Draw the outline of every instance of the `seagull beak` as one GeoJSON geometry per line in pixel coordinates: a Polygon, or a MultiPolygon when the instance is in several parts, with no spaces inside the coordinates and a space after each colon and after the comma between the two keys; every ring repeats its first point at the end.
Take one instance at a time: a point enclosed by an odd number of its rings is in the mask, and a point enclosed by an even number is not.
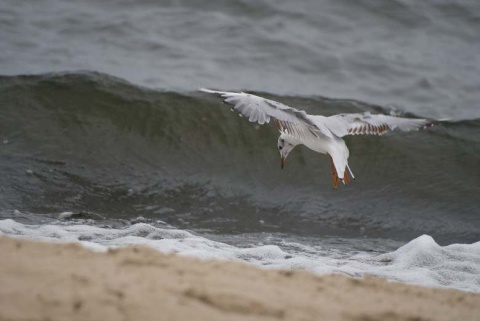
{"type": "Polygon", "coordinates": [[[285,158],[286,160],[285,156],[281,156],[281,169],[283,169],[285,165],[285,158]]]}

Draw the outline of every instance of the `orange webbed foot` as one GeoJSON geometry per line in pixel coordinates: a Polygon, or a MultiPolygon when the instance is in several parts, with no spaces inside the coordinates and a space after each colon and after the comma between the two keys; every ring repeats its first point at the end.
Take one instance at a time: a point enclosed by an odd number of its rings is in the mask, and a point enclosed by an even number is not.
{"type": "Polygon", "coordinates": [[[351,180],[348,173],[347,172],[346,170],[344,173],[344,177],[343,181],[345,185],[346,185],[350,184],[351,180]]]}
{"type": "Polygon", "coordinates": [[[339,182],[339,178],[337,174],[337,172],[334,165],[332,157],[330,156],[331,169],[333,181],[333,186],[336,190],[338,188],[339,182]]]}

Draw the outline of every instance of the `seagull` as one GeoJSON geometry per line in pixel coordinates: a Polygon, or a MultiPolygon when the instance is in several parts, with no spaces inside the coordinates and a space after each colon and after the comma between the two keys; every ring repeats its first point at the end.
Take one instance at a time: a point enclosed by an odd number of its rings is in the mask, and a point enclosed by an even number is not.
{"type": "Polygon", "coordinates": [[[306,112],[266,98],[243,92],[238,93],[219,91],[202,88],[199,91],[220,96],[225,103],[232,105],[232,109],[251,122],[255,122],[262,125],[271,121],[275,124],[280,133],[277,144],[281,159],[281,168],[284,168],[286,159],[290,152],[298,145],[303,145],[316,152],[329,155],[334,189],[338,188],[339,180],[346,186],[355,178],[348,164],[349,151],[342,137],[349,135],[382,135],[397,128],[404,131],[419,129],[432,124],[428,119],[413,119],[390,116],[380,114],[374,115],[368,112],[362,113],[344,113],[331,116],[311,115],[306,112]]]}

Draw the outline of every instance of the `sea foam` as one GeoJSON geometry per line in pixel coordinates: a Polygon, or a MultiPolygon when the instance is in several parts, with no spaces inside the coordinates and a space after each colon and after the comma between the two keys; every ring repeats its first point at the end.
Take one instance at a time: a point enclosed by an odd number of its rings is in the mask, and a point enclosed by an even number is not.
{"type": "Polygon", "coordinates": [[[480,292],[480,241],[473,244],[455,244],[447,246],[440,246],[428,235],[421,236],[409,242],[395,251],[379,255],[363,252],[340,258],[306,245],[298,246],[294,252],[277,245],[264,245],[245,247],[238,247],[215,241],[178,229],[160,228],[144,223],[138,223],[123,229],[104,228],[87,225],[30,225],[22,224],[10,219],[0,220],[0,234],[42,241],[57,242],[78,242],[90,249],[97,251],[105,251],[109,248],[138,245],[145,245],[163,252],[196,257],[203,259],[213,259],[242,261],[269,268],[304,269],[318,274],[339,273],[355,276],[373,275],[391,280],[435,287],[443,287],[475,292],[480,292]]]}

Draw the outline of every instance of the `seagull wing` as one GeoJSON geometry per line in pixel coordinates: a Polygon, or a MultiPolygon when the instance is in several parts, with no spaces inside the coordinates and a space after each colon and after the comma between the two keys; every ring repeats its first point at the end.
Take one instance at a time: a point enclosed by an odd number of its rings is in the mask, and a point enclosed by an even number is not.
{"type": "Polygon", "coordinates": [[[311,116],[317,126],[321,124],[324,126],[336,136],[341,137],[348,135],[382,135],[397,128],[404,131],[416,130],[431,124],[430,120],[422,119],[413,119],[396,117],[384,115],[372,115],[368,112],[361,114],[357,113],[353,114],[340,114],[328,117],[322,116],[311,116]]]}
{"type": "Polygon", "coordinates": [[[301,110],[293,108],[278,102],[247,93],[238,93],[218,91],[203,88],[199,90],[206,93],[216,94],[223,98],[224,102],[233,106],[232,109],[242,116],[246,117],[250,122],[256,122],[259,124],[269,123],[272,119],[280,131],[284,131],[293,136],[300,138],[305,138],[309,136],[319,137],[322,134],[332,138],[331,131],[322,124],[319,126],[312,120],[312,116],[301,110]]]}

